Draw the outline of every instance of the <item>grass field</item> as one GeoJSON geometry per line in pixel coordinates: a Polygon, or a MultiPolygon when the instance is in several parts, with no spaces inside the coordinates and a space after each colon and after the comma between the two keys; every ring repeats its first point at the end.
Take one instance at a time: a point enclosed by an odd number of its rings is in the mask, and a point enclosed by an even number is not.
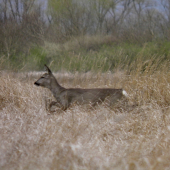
{"type": "Polygon", "coordinates": [[[149,62],[141,64],[140,61],[135,64],[132,69],[121,71],[117,69],[114,74],[110,72],[102,73],[96,73],[88,72],[83,74],[77,73],[73,74],[64,72],[55,74],[60,84],[66,87],[79,87],[86,88],[101,87],[124,88],[129,95],[128,102],[122,101],[118,102],[114,107],[108,108],[103,104],[93,108],[86,106],[73,106],[64,112],[57,109],[52,115],[45,108],[53,98],[50,92],[46,89],[34,86],[33,83],[42,73],[14,73],[1,70],[0,77],[0,170],[15,169],[19,170],[26,169],[42,169],[46,170],[61,169],[113,169],[120,170],[125,169],[129,170],[138,169],[152,169],[156,170],[165,169],[170,169],[170,88],[170,73],[167,68],[168,64],[167,62],[158,67],[157,63],[149,62]]]}

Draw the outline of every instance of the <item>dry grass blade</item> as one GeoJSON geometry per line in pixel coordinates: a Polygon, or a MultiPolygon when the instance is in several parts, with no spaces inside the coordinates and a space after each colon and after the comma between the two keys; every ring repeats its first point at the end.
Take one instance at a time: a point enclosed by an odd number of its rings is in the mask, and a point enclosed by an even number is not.
{"type": "MultiPolygon", "coordinates": [[[[54,114],[49,114],[45,107],[45,99],[51,100],[52,96],[48,90],[34,87],[33,83],[40,75],[22,74],[14,75],[10,73],[1,72],[0,87],[0,169],[95,169],[169,169],[170,165],[169,160],[170,156],[169,151],[170,137],[169,133],[170,129],[170,117],[169,110],[170,100],[169,87],[170,81],[169,76],[169,72],[149,70],[156,68],[155,66],[151,68],[146,68],[148,74],[139,72],[132,72],[128,75],[122,72],[118,72],[114,74],[108,73],[103,73],[99,75],[95,75],[90,73],[73,75],[71,74],[57,74],[58,79],[61,84],[66,87],[81,87],[85,88],[98,87],[102,87],[125,88],[129,95],[128,104],[123,101],[121,101],[112,108],[107,107],[103,104],[95,108],[90,108],[79,106],[72,106],[65,112],[57,110],[54,114]]],[[[147,67],[152,67],[149,63],[147,67]]]]}

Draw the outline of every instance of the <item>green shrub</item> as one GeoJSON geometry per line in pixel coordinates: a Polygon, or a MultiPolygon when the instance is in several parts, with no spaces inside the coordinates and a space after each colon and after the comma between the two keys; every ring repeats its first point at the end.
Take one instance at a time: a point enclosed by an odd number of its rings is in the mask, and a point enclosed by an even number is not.
{"type": "Polygon", "coordinates": [[[5,64],[6,68],[31,70],[43,70],[44,64],[48,64],[55,71],[69,71],[73,72],[77,71],[82,72],[93,71],[98,72],[115,71],[113,70],[118,69],[135,70],[138,62],[144,63],[142,69],[140,69],[144,71],[147,64],[145,63],[157,63],[157,68],[162,62],[169,61],[170,57],[170,52],[169,45],[170,47],[170,42],[166,41],[161,41],[149,42],[141,44],[137,44],[123,42],[119,42],[116,40],[110,39],[107,37],[102,39],[101,37],[87,37],[83,40],[82,36],[80,38],[69,41],[62,44],[58,44],[46,42],[43,46],[34,46],[30,49],[28,54],[13,55],[4,62],[4,57],[1,57],[1,62],[3,58],[3,65],[5,64]]]}

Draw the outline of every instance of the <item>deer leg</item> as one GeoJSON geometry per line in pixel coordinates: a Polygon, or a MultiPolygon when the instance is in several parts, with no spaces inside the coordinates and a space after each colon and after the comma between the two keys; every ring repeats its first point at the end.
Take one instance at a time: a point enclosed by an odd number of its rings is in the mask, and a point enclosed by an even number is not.
{"type": "Polygon", "coordinates": [[[60,108],[62,108],[62,106],[59,102],[53,101],[49,104],[49,111],[51,112],[55,112],[55,110],[51,111],[53,110],[51,110],[52,106],[56,106],[60,108]]]}
{"type": "Polygon", "coordinates": [[[68,96],[66,92],[64,95],[63,93],[63,95],[60,99],[62,107],[63,112],[64,111],[69,107],[71,102],[69,97],[68,96]]]}
{"type": "Polygon", "coordinates": [[[65,111],[69,106],[69,105],[68,101],[63,99],[61,102],[62,104],[62,110],[65,111]]]}

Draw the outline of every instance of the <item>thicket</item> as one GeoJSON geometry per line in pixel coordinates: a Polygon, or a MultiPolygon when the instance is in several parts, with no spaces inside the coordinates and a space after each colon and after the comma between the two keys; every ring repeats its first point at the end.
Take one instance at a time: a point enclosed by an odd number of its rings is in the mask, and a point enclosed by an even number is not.
{"type": "Polygon", "coordinates": [[[159,2],[152,0],[84,0],[80,1],[72,0],[48,0],[46,4],[38,0],[28,1],[30,0],[1,0],[0,3],[0,69],[27,70],[38,70],[42,69],[44,64],[50,64],[55,71],[63,69],[69,71],[79,71],[86,72],[90,70],[97,71],[112,71],[116,68],[132,67],[137,60],[145,61],[155,59],[161,61],[169,61],[170,55],[169,44],[170,34],[169,30],[170,24],[170,0],[162,0],[159,2]]]}

